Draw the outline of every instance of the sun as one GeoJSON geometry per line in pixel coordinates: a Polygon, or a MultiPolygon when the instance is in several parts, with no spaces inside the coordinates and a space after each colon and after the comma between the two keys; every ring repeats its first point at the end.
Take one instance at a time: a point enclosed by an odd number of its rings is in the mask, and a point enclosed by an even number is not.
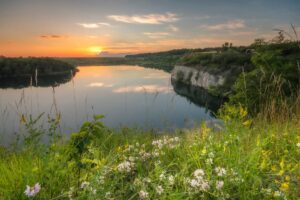
{"type": "Polygon", "coordinates": [[[102,51],[102,47],[96,46],[91,46],[93,47],[89,47],[88,50],[90,53],[96,54],[100,54],[102,51]]]}

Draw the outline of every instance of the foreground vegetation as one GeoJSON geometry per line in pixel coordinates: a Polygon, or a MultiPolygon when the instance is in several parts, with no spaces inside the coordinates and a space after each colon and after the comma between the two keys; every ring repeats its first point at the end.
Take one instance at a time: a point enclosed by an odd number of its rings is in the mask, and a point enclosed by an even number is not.
{"type": "Polygon", "coordinates": [[[300,155],[300,122],[298,117],[278,123],[249,118],[246,110],[239,106],[225,105],[222,110],[220,117],[224,120],[225,126],[221,131],[217,131],[202,124],[201,128],[192,130],[181,130],[173,134],[168,133],[160,134],[124,128],[119,131],[110,130],[99,121],[102,116],[95,116],[94,121],[83,124],[79,132],[73,134],[68,142],[63,142],[56,130],[59,121],[59,117],[48,121],[52,124],[47,132],[34,128],[35,120],[22,117],[22,121],[25,125],[29,133],[22,144],[13,147],[0,150],[0,199],[26,199],[30,198],[39,199],[299,199],[300,169],[299,163],[300,155]],[[50,145],[44,145],[39,141],[43,134],[47,134],[50,138],[50,145]]]}

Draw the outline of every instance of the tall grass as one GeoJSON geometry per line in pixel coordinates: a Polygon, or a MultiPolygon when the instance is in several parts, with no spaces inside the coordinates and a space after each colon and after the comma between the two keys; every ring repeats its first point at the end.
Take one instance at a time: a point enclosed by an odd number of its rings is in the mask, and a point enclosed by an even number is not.
{"type": "Polygon", "coordinates": [[[214,132],[203,124],[201,129],[187,130],[179,130],[175,135],[165,134],[159,135],[154,132],[145,132],[137,130],[124,128],[118,132],[108,129],[99,120],[101,116],[95,117],[94,121],[83,124],[80,131],[72,136],[69,142],[54,141],[48,146],[37,143],[29,145],[16,151],[0,149],[0,199],[28,199],[24,193],[26,185],[33,185],[38,182],[41,184],[41,191],[35,195],[34,199],[299,199],[299,167],[300,151],[299,124],[292,121],[275,122],[271,123],[257,122],[251,126],[244,122],[247,118],[247,112],[241,108],[231,108],[224,113],[225,127],[221,132],[214,132]]]}

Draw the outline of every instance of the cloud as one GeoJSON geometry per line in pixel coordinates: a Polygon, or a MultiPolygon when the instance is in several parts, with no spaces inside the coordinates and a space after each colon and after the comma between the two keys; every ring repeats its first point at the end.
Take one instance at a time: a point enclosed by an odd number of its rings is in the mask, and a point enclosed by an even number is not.
{"type": "Polygon", "coordinates": [[[95,83],[91,83],[87,86],[90,87],[103,87],[108,88],[109,87],[113,87],[113,84],[105,84],[101,82],[93,82],[95,83]]]}
{"type": "Polygon", "coordinates": [[[111,24],[105,22],[101,22],[99,23],[98,24],[98,25],[107,26],[111,26],[111,24]]]}
{"type": "Polygon", "coordinates": [[[67,38],[67,36],[61,35],[52,34],[48,34],[46,35],[40,35],[39,38],[44,39],[58,39],[67,38]]]}
{"type": "Polygon", "coordinates": [[[175,13],[168,12],[164,14],[157,14],[139,15],[134,15],[130,16],[126,15],[109,15],[108,18],[113,20],[126,23],[137,24],[159,24],[173,22],[178,21],[179,19],[175,13]]]}
{"type": "Polygon", "coordinates": [[[243,20],[231,20],[233,21],[229,21],[225,23],[213,25],[205,25],[201,26],[201,28],[205,28],[209,30],[232,30],[244,28],[246,27],[245,25],[245,21],[243,20]]]}
{"type": "Polygon", "coordinates": [[[78,23],[76,24],[84,28],[94,29],[95,28],[99,28],[101,26],[112,26],[108,23],[104,22],[101,22],[97,23],[78,23]]]}
{"type": "Polygon", "coordinates": [[[114,90],[112,91],[115,93],[167,93],[171,92],[171,89],[167,87],[155,85],[142,85],[140,86],[135,86],[121,87],[114,90]]]}
{"type": "Polygon", "coordinates": [[[173,25],[169,25],[168,28],[170,30],[174,32],[178,32],[179,30],[179,28],[173,25]]]}
{"type": "Polygon", "coordinates": [[[147,36],[152,39],[153,39],[166,38],[164,37],[171,35],[167,32],[144,32],[143,34],[147,36]]]}

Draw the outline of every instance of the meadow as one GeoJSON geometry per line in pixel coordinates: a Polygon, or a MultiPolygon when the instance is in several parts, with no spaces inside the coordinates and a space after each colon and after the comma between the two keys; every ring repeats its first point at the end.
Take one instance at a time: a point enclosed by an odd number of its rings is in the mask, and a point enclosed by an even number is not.
{"type": "Polygon", "coordinates": [[[239,106],[224,105],[220,114],[225,124],[222,129],[210,128],[204,122],[200,128],[189,130],[179,130],[174,134],[166,133],[160,134],[125,128],[119,131],[112,130],[104,126],[101,122],[102,116],[95,116],[93,121],[84,123],[78,133],[74,133],[69,141],[63,142],[55,131],[60,119],[58,117],[49,121],[52,125],[48,131],[42,132],[34,126],[35,120],[23,118],[22,121],[30,134],[25,139],[23,145],[0,150],[0,199],[299,199],[299,192],[300,126],[299,115],[287,120],[280,120],[272,122],[257,118],[250,118],[246,110],[239,106]],[[38,141],[43,134],[48,134],[52,140],[48,145],[44,145],[38,141]]]}

